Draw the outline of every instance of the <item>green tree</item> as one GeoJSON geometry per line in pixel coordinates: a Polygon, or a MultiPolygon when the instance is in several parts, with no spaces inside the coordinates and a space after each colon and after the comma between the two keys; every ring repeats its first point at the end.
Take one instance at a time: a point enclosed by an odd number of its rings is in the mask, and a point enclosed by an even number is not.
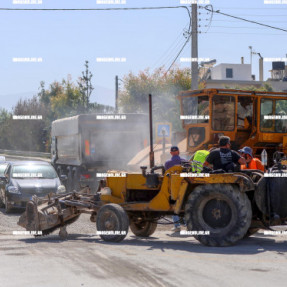
{"type": "Polygon", "coordinates": [[[79,78],[78,83],[79,88],[82,99],[81,101],[83,105],[84,112],[89,112],[90,106],[90,98],[91,94],[94,89],[93,84],[92,86],[91,80],[93,76],[89,69],[89,62],[87,61],[85,61],[85,71],[82,72],[82,77],[79,78]]]}
{"type": "Polygon", "coordinates": [[[1,108],[0,111],[0,148],[4,149],[8,149],[9,147],[9,140],[7,136],[7,132],[9,132],[10,125],[10,121],[12,116],[11,112],[10,114],[6,109],[1,108]]]}
{"type": "Polygon", "coordinates": [[[120,110],[127,113],[131,112],[134,113],[141,112],[148,113],[148,94],[152,94],[153,98],[153,102],[154,120],[159,122],[161,121],[172,122],[174,130],[180,131],[181,129],[179,101],[176,97],[180,91],[190,89],[191,83],[191,79],[190,70],[187,68],[182,68],[176,67],[168,72],[162,67],[157,69],[152,73],[147,69],[141,72],[137,75],[130,73],[123,78],[124,85],[123,89],[119,91],[119,102],[120,110]]]}
{"type": "Polygon", "coordinates": [[[48,111],[48,118],[52,121],[56,119],[61,118],[68,116],[72,116],[81,113],[84,105],[81,93],[79,87],[75,85],[72,81],[69,75],[66,80],[64,78],[61,83],[56,81],[51,84],[48,89],[45,89],[44,82],[41,82],[41,90],[38,94],[41,103],[45,105],[48,111]]]}
{"type": "Polygon", "coordinates": [[[20,99],[16,104],[13,109],[13,115],[6,122],[8,128],[5,131],[5,136],[7,139],[8,149],[16,150],[33,151],[45,151],[45,143],[43,139],[43,131],[46,127],[47,123],[47,110],[44,104],[40,102],[37,96],[35,96],[30,99],[26,99],[24,100],[20,99]],[[36,119],[18,119],[13,116],[26,116],[30,117],[32,116],[36,116],[36,119]]]}

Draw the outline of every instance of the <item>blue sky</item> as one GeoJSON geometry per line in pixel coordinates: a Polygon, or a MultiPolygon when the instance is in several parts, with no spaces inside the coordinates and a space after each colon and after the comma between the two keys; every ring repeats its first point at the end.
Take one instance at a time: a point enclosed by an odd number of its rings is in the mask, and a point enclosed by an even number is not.
{"type": "MultiPolygon", "coordinates": [[[[111,11],[0,11],[0,35],[1,39],[0,52],[0,86],[1,106],[10,110],[19,98],[28,98],[37,93],[41,80],[45,81],[47,86],[55,80],[62,81],[69,73],[75,81],[84,69],[84,61],[88,59],[93,76],[93,84],[96,88],[92,94],[91,101],[107,104],[114,104],[114,81],[115,75],[122,77],[130,72],[136,73],[148,67],[152,69],[162,65],[169,66],[179,51],[185,40],[182,34],[189,21],[186,11],[182,9],[169,9],[167,10],[111,11]],[[44,60],[40,63],[18,63],[11,60],[16,57],[40,57],[44,60]],[[99,57],[119,57],[126,58],[126,62],[118,63],[100,63],[95,60],[99,57]]],[[[250,51],[247,46],[253,46],[254,50],[269,58],[286,57],[287,51],[287,33],[274,30],[243,22],[222,16],[214,15],[209,30],[205,27],[209,22],[210,14],[199,8],[200,29],[199,40],[199,57],[214,59],[219,63],[240,63],[241,56],[245,56],[245,63],[250,63],[250,51]]],[[[215,9],[230,14],[287,29],[287,5],[266,5],[263,0],[242,0],[238,1],[222,0],[209,0],[215,9]]],[[[180,0],[127,0],[125,5],[102,5],[96,4],[96,0],[42,0],[43,5],[13,5],[11,0],[1,0],[0,8],[100,8],[123,7],[175,6],[180,5],[180,0]]],[[[258,80],[258,56],[253,57],[253,72],[258,80]]],[[[264,73],[265,80],[269,75],[271,63],[265,62],[264,73]]],[[[181,56],[190,58],[190,42],[185,48],[181,56]]],[[[177,62],[183,68],[190,64],[177,62]]]]}

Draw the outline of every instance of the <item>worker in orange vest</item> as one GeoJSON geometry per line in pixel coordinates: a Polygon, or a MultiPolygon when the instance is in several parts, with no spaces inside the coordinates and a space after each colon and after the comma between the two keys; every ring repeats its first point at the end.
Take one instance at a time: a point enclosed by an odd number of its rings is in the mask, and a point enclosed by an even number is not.
{"type": "Polygon", "coordinates": [[[247,146],[240,150],[239,149],[240,154],[241,152],[246,161],[246,164],[242,165],[241,164],[241,169],[255,169],[260,170],[264,172],[265,170],[264,166],[260,160],[256,158],[253,157],[253,153],[252,148],[251,148],[247,146]]]}

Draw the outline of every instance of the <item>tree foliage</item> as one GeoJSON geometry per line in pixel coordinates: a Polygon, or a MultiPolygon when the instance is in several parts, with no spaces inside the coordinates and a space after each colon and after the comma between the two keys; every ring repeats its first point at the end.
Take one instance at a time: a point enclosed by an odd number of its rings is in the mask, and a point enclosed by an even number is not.
{"type": "Polygon", "coordinates": [[[93,89],[91,82],[92,75],[88,68],[88,63],[86,60],[85,65],[86,70],[82,73],[83,77],[80,77],[78,82],[74,83],[69,75],[60,82],[56,81],[52,83],[46,89],[44,81],[40,82],[40,86],[38,94],[29,99],[20,99],[13,108],[12,113],[0,108],[0,148],[4,149],[34,151],[50,151],[50,134],[52,121],[61,118],[86,113],[102,113],[113,112],[114,108],[96,103],[90,103],[90,96],[93,89]],[[42,119],[13,119],[14,115],[27,116],[40,116],[42,119]]]}
{"type": "Polygon", "coordinates": [[[147,69],[138,73],[138,75],[131,73],[124,77],[123,81],[124,85],[123,89],[119,93],[119,105],[122,112],[131,113],[135,113],[139,112],[146,113],[148,112],[148,94],[152,94],[153,98],[153,113],[155,122],[172,122],[174,130],[180,130],[180,116],[179,102],[176,97],[180,91],[190,89],[191,81],[190,70],[187,68],[181,69],[177,67],[168,72],[162,67],[152,72],[148,69],[147,69]]]}

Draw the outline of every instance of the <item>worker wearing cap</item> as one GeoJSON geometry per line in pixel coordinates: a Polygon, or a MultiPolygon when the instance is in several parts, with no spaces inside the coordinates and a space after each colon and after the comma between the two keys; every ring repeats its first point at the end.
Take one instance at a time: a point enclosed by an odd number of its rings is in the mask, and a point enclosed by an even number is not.
{"type": "MultiPolygon", "coordinates": [[[[172,167],[176,165],[180,165],[185,162],[188,162],[184,159],[180,158],[179,153],[179,148],[176,146],[172,146],[170,150],[171,158],[170,160],[166,161],[165,166],[165,170],[167,170],[172,167]]],[[[181,229],[180,220],[179,216],[175,215],[173,215],[172,218],[174,223],[174,227],[172,229],[173,232],[179,232],[181,229]]]]}
{"type": "Polygon", "coordinates": [[[172,157],[170,160],[166,161],[165,166],[165,170],[167,170],[172,167],[176,165],[180,165],[187,161],[184,159],[180,158],[179,153],[179,148],[176,146],[172,146],[170,150],[170,153],[172,157]]]}
{"type": "Polygon", "coordinates": [[[246,161],[246,164],[241,165],[241,168],[242,170],[247,169],[251,169],[260,170],[264,172],[265,171],[264,166],[260,160],[256,158],[253,157],[253,153],[252,148],[251,148],[247,146],[240,150],[239,150],[243,155],[246,161]]]}

